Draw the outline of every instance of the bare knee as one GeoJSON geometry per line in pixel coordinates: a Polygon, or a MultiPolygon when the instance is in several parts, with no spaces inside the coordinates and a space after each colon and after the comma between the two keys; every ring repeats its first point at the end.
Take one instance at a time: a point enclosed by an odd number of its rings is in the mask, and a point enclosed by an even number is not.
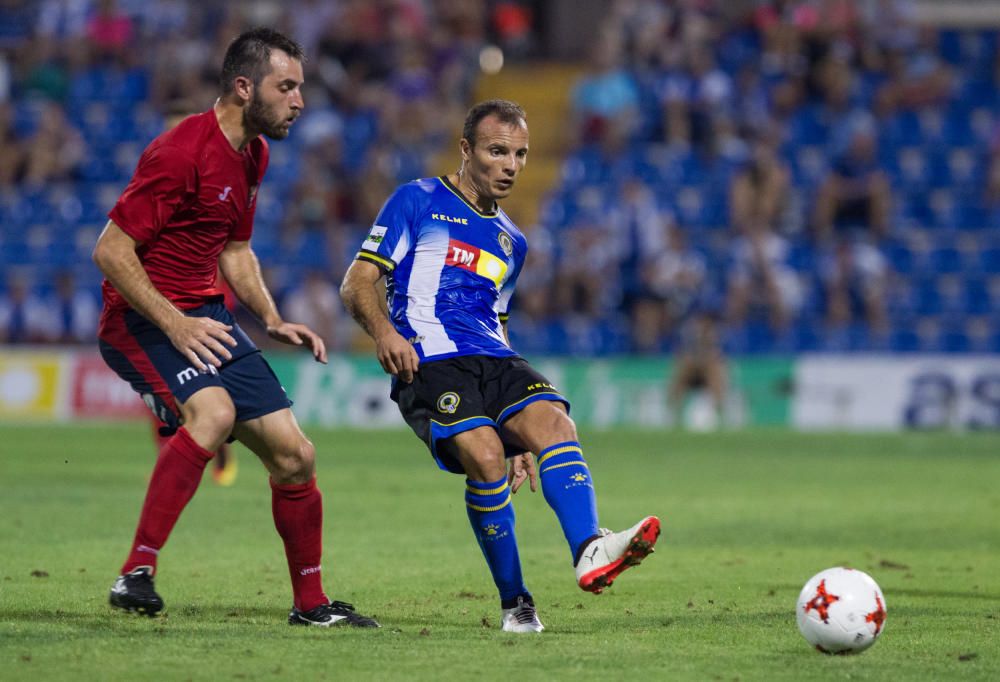
{"type": "Polygon", "coordinates": [[[496,481],[506,476],[506,466],[504,449],[503,445],[493,429],[486,427],[481,427],[476,429],[456,435],[444,446],[454,451],[467,476],[473,481],[484,482],[491,482],[496,481]]]}
{"type": "Polygon", "coordinates": [[[193,400],[186,404],[183,411],[184,427],[195,441],[207,450],[214,451],[228,438],[232,431],[235,420],[235,408],[229,396],[223,396],[205,400],[193,400]]]}
{"type": "Polygon", "coordinates": [[[551,427],[551,432],[560,442],[569,441],[578,441],[578,436],[574,421],[569,416],[561,404],[552,404],[551,427]]]}
{"type": "Polygon", "coordinates": [[[274,454],[268,467],[272,478],[277,484],[288,485],[306,483],[315,476],[315,447],[311,441],[303,437],[294,444],[274,454]]]}
{"type": "Polygon", "coordinates": [[[542,441],[551,441],[547,444],[570,441],[576,441],[578,437],[574,422],[569,416],[564,406],[560,403],[546,401],[537,403],[538,407],[530,417],[530,428],[532,440],[540,442],[533,443],[534,447],[543,447],[542,441]]]}

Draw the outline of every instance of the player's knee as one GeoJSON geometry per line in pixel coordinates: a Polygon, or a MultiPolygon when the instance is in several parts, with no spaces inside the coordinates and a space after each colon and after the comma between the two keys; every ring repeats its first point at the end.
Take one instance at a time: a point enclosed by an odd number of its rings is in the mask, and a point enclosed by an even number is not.
{"type": "Polygon", "coordinates": [[[188,410],[185,416],[185,428],[197,439],[196,433],[208,439],[221,442],[227,438],[232,431],[235,421],[236,414],[234,404],[229,400],[218,400],[208,403],[203,403],[192,409],[188,410]]]}
{"type": "Polygon", "coordinates": [[[315,474],[315,447],[308,439],[302,438],[279,456],[273,459],[272,477],[283,483],[294,484],[309,482],[315,474]]]}
{"type": "Polygon", "coordinates": [[[578,438],[575,423],[562,406],[557,404],[552,404],[552,408],[549,415],[550,423],[549,432],[560,441],[576,441],[578,438]]]}
{"type": "Polygon", "coordinates": [[[505,454],[502,446],[496,447],[486,446],[467,452],[460,458],[467,475],[474,480],[484,482],[492,482],[506,475],[506,469],[505,454]]]}

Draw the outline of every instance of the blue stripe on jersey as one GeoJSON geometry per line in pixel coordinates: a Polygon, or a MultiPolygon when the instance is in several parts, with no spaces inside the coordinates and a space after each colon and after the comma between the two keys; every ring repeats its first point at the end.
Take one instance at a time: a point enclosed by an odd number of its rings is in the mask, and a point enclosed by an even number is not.
{"type": "Polygon", "coordinates": [[[398,188],[382,208],[358,256],[380,266],[388,274],[387,297],[391,319],[397,331],[412,342],[421,359],[438,359],[466,355],[515,356],[503,337],[501,319],[506,320],[510,299],[527,251],[527,243],[523,235],[501,209],[487,215],[478,211],[444,178],[426,178],[408,183],[398,188]]]}

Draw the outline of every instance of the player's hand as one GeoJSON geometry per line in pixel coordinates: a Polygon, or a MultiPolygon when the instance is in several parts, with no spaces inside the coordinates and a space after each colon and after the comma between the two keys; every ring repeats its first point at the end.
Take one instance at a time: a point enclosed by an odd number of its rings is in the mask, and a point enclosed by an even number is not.
{"type": "Polygon", "coordinates": [[[376,352],[378,360],[386,373],[398,376],[400,380],[410,384],[413,380],[414,374],[418,371],[419,357],[412,345],[397,332],[392,331],[376,339],[376,352]]]}
{"type": "Polygon", "coordinates": [[[327,354],[324,342],[321,337],[305,325],[287,322],[281,323],[267,328],[268,335],[274,339],[290,345],[304,346],[311,351],[316,361],[327,364],[327,354]]]}
{"type": "Polygon", "coordinates": [[[228,333],[233,327],[208,317],[194,317],[184,316],[177,319],[169,328],[164,330],[174,347],[184,355],[196,369],[202,372],[209,372],[209,365],[218,368],[233,356],[226,346],[235,347],[238,342],[228,333]]]}
{"type": "Polygon", "coordinates": [[[534,455],[530,452],[524,452],[509,459],[508,481],[511,487],[512,494],[516,493],[527,478],[529,485],[531,492],[537,492],[537,475],[534,455]]]}

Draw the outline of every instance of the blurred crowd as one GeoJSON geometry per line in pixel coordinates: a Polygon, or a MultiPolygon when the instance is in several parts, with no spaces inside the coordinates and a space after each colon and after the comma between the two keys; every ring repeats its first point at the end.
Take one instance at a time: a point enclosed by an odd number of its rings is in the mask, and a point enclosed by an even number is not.
{"type": "Polygon", "coordinates": [[[587,71],[574,87],[572,98],[576,139],[556,190],[548,197],[534,244],[548,247],[532,256],[547,276],[530,279],[529,322],[521,336],[536,351],[555,346],[579,352],[660,352],[685,346],[684,324],[715,320],[722,347],[739,353],[861,350],[997,352],[1000,348],[1000,118],[1000,63],[996,30],[945,30],[917,24],[909,0],[763,0],[734,16],[731,4],[713,0],[622,0],[615,2],[593,46],[587,71]]]}
{"type": "MultiPolygon", "coordinates": [[[[683,330],[688,321],[718,326],[718,345],[737,352],[873,350],[990,351],[1000,350],[1000,54],[995,31],[946,31],[916,24],[909,0],[762,0],[739,12],[720,0],[614,0],[586,57],[586,71],[572,87],[574,144],[536,225],[524,226],[532,246],[510,322],[515,345],[526,352],[665,352],[707,335],[683,330]]],[[[337,297],[336,286],[382,202],[397,184],[435,172],[434,157],[452,146],[473,94],[484,44],[501,44],[508,55],[530,55],[541,39],[532,29],[531,4],[502,0],[281,0],[233,3],[210,0],[0,0],[0,267],[0,342],[61,343],[92,340],[100,301],[89,251],[145,144],[164,128],[168,113],[205,111],[216,98],[218,66],[228,41],[249,25],[273,25],[300,40],[307,54],[304,114],[287,141],[272,145],[271,167],[259,197],[254,244],[286,315],[315,326],[336,350],[350,349],[356,338],[337,297]]]]}
{"type": "Polygon", "coordinates": [[[206,111],[215,100],[223,52],[232,38],[251,25],[271,25],[298,39],[306,51],[305,113],[288,141],[273,145],[271,165],[259,199],[254,241],[270,282],[289,315],[329,333],[334,349],[349,346],[351,334],[334,289],[380,205],[397,184],[425,175],[435,152],[459,132],[479,67],[478,53],[487,41],[523,51],[529,48],[530,16],[518,2],[475,0],[260,0],[251,3],[181,0],[0,0],[0,193],[4,282],[0,283],[0,341],[41,343],[93,338],[99,279],[88,254],[111,206],[126,183],[145,144],[165,128],[169,115],[206,111]]]}

